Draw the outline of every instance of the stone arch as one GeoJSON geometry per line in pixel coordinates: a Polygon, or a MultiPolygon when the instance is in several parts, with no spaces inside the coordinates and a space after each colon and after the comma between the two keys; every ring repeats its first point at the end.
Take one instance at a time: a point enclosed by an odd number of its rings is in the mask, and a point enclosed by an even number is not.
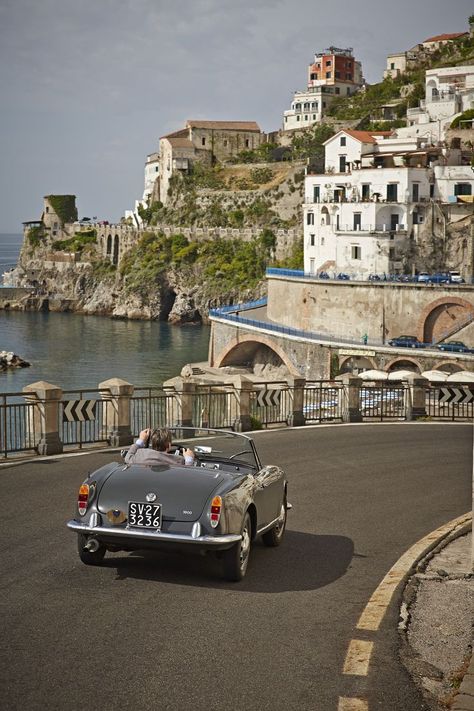
{"type": "Polygon", "coordinates": [[[436,81],[432,79],[431,79],[427,82],[426,87],[426,96],[429,100],[436,99],[437,96],[438,98],[439,92],[438,87],[436,81]]]}
{"type": "Polygon", "coordinates": [[[361,356],[353,355],[348,357],[342,357],[339,364],[339,374],[350,373],[357,373],[363,370],[378,369],[374,359],[367,356],[361,356]]]}
{"type": "Polygon", "coordinates": [[[419,340],[423,342],[430,343],[438,339],[444,332],[461,323],[471,315],[474,319],[474,307],[472,303],[460,297],[447,295],[439,298],[429,303],[421,312],[418,323],[417,335],[419,340]]]}
{"type": "Polygon", "coordinates": [[[450,374],[462,371],[463,367],[458,363],[451,361],[442,361],[436,364],[433,369],[438,370],[444,373],[448,373],[450,374]]]}
{"type": "Polygon", "coordinates": [[[247,365],[252,362],[252,358],[260,347],[264,346],[274,353],[278,358],[281,364],[285,366],[291,375],[301,377],[299,371],[291,361],[285,351],[271,339],[263,336],[249,335],[244,335],[233,338],[215,358],[214,363],[214,367],[222,367],[228,365],[247,365]]]}
{"type": "Polygon", "coordinates": [[[112,250],[112,236],[110,233],[107,237],[106,255],[109,257],[110,257],[112,250]]]}
{"type": "Polygon", "coordinates": [[[119,236],[116,234],[114,238],[113,247],[113,254],[112,263],[117,266],[119,259],[119,251],[120,245],[119,240],[119,236]]]}
{"type": "Polygon", "coordinates": [[[418,374],[422,372],[422,368],[419,362],[415,358],[408,356],[398,356],[390,361],[386,366],[385,370],[390,373],[399,370],[412,370],[418,374]]]}

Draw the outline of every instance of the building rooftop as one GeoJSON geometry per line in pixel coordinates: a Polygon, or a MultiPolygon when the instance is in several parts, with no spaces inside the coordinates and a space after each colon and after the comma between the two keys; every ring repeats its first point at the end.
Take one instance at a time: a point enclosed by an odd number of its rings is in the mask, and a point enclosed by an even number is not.
{"type": "Polygon", "coordinates": [[[188,138],[182,137],[166,137],[173,148],[189,148],[191,149],[194,148],[193,144],[188,138]]]}
{"type": "Polygon", "coordinates": [[[192,120],[187,120],[186,124],[188,128],[216,129],[225,130],[248,131],[260,132],[260,127],[255,121],[214,121],[192,120]]]}
{"type": "Polygon", "coordinates": [[[467,32],[458,32],[460,33],[443,34],[437,35],[424,40],[423,44],[430,42],[434,42],[452,40],[459,38],[468,34],[467,32]]]}
{"type": "MultiPolygon", "coordinates": [[[[393,135],[393,131],[368,131],[360,130],[344,129],[338,133],[345,133],[349,135],[362,143],[371,143],[375,144],[377,142],[376,137],[387,138],[393,135]]],[[[334,136],[329,139],[324,143],[327,143],[332,140],[334,136]]]]}

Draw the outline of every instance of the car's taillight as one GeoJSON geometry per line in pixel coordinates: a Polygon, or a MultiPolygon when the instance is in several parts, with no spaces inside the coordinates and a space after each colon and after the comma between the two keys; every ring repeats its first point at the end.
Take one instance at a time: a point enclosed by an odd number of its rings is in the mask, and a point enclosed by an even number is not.
{"type": "Polygon", "coordinates": [[[210,523],[213,528],[217,527],[219,522],[222,508],[222,500],[220,496],[215,496],[212,500],[211,504],[210,515],[210,523]]]}
{"type": "Polygon", "coordinates": [[[90,492],[89,485],[86,484],[82,484],[79,490],[77,504],[79,515],[83,516],[86,513],[88,505],[90,492]]]}

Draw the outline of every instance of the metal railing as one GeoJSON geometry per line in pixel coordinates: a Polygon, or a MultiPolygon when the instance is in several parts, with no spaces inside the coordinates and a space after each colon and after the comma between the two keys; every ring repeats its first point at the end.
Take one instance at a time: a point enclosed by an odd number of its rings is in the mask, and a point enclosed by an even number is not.
{"type": "Polygon", "coordinates": [[[345,392],[342,383],[320,380],[322,381],[307,381],[304,390],[303,403],[303,412],[306,422],[310,423],[339,420],[342,421],[346,402],[345,392]]]}
{"type": "Polygon", "coordinates": [[[253,387],[250,396],[250,415],[254,420],[254,425],[266,427],[277,424],[287,424],[292,411],[292,393],[286,381],[275,382],[267,382],[253,383],[253,387]]]}
{"type": "Polygon", "coordinates": [[[118,422],[117,413],[108,391],[95,389],[96,390],[82,390],[64,391],[58,412],[59,418],[58,430],[61,434],[61,440],[64,445],[76,445],[80,450],[85,444],[100,443],[107,443],[110,435],[110,430],[115,428],[118,422]]]}
{"type": "Polygon", "coordinates": [[[5,393],[0,395],[0,456],[6,458],[11,453],[26,451],[33,452],[38,445],[41,436],[39,427],[34,426],[41,416],[41,403],[34,403],[24,402],[23,393],[5,393]]]}
{"type": "Polygon", "coordinates": [[[191,395],[192,407],[192,422],[194,426],[198,426],[216,428],[233,428],[239,416],[239,408],[236,390],[228,386],[210,385],[208,386],[199,386],[197,391],[191,395]]]}
{"type": "Polygon", "coordinates": [[[158,428],[177,423],[181,420],[181,405],[179,399],[172,393],[166,392],[161,388],[148,387],[148,388],[139,387],[134,389],[134,394],[130,401],[130,417],[131,431],[134,437],[137,437],[141,431],[150,427],[158,428]]]}
{"type": "Polygon", "coordinates": [[[389,420],[402,420],[406,419],[406,413],[408,404],[407,399],[409,396],[409,389],[402,385],[395,385],[387,384],[383,382],[372,386],[364,385],[360,390],[360,396],[359,405],[361,414],[363,419],[380,421],[389,420]]]}
{"type": "Polygon", "coordinates": [[[430,419],[437,419],[453,421],[469,421],[474,423],[474,383],[470,385],[462,383],[448,382],[431,384],[426,388],[425,398],[426,416],[430,419]]]}

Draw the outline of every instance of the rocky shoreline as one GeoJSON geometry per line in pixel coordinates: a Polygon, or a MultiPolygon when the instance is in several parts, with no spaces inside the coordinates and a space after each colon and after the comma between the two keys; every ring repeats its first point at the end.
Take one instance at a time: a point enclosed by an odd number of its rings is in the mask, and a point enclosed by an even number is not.
{"type": "Polygon", "coordinates": [[[0,351],[0,371],[4,371],[10,368],[22,367],[29,367],[31,364],[23,359],[15,353],[7,351],[0,351]]]}

